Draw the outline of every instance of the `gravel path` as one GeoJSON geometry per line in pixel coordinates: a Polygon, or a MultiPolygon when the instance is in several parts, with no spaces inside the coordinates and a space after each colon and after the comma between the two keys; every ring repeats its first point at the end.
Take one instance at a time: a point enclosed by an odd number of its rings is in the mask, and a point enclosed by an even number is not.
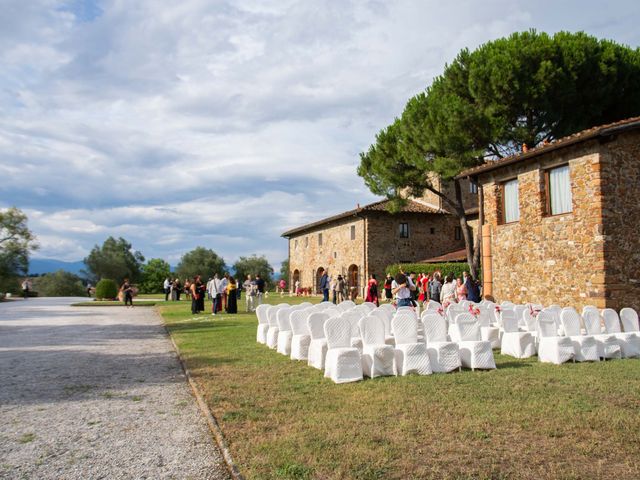
{"type": "Polygon", "coordinates": [[[98,307],[76,308],[68,306],[76,299],[43,298],[0,303],[0,478],[67,479],[170,478],[217,479],[228,478],[221,455],[212,439],[205,420],[198,408],[158,316],[151,308],[98,307]]]}

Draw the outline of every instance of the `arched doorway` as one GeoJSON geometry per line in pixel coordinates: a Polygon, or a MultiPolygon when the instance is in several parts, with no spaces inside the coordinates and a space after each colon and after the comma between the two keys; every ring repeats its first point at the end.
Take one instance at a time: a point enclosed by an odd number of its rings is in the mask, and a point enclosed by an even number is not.
{"type": "Polygon", "coordinates": [[[292,277],[290,287],[290,291],[293,293],[299,293],[295,290],[296,288],[296,284],[300,279],[300,271],[297,269],[295,269],[292,274],[292,277]]]}
{"type": "Polygon", "coordinates": [[[348,267],[348,271],[347,280],[348,286],[349,296],[351,300],[355,300],[357,298],[359,289],[359,284],[358,265],[353,264],[348,267]]]}
{"type": "Polygon", "coordinates": [[[319,294],[323,293],[322,292],[320,288],[320,282],[325,270],[323,267],[319,267],[316,272],[315,283],[315,292],[319,294]]]}

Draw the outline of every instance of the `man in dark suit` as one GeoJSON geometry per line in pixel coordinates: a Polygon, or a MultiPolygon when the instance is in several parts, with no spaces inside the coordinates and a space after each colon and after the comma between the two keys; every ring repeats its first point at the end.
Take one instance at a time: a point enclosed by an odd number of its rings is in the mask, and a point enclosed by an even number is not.
{"type": "Polygon", "coordinates": [[[323,296],[323,301],[328,301],[329,297],[329,280],[328,275],[326,270],[324,270],[323,274],[320,280],[320,289],[322,290],[323,296]]]}

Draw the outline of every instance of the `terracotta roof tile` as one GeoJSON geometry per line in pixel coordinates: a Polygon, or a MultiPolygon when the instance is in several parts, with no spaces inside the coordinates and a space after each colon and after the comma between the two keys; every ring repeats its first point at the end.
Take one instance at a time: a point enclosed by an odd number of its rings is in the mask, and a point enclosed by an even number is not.
{"type": "MultiPolygon", "coordinates": [[[[332,216],[298,227],[288,230],[280,236],[287,237],[325,225],[345,218],[362,216],[369,212],[388,212],[387,207],[390,201],[386,199],[376,202],[348,211],[332,216]]],[[[412,200],[407,200],[406,204],[401,210],[402,213],[446,214],[447,213],[412,200]]]]}
{"type": "Polygon", "coordinates": [[[472,176],[490,171],[525,160],[562,148],[579,143],[601,136],[611,135],[623,130],[640,128],[640,117],[633,117],[624,120],[604,125],[593,127],[559,139],[548,144],[533,148],[525,152],[510,156],[496,161],[488,162],[482,165],[465,170],[456,177],[461,178],[472,176]]]}
{"type": "Polygon", "coordinates": [[[466,251],[465,248],[460,250],[457,250],[440,256],[420,261],[419,263],[432,263],[455,262],[467,261],[466,251]]]}

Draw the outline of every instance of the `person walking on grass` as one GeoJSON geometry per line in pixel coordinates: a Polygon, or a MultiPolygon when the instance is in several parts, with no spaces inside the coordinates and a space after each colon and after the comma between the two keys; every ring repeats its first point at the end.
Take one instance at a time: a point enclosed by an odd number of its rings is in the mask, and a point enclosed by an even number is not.
{"type": "Polygon", "coordinates": [[[228,290],[227,290],[229,278],[229,274],[227,273],[226,272],[220,282],[220,290],[222,298],[222,307],[225,311],[227,310],[228,298],[228,290]]]}
{"type": "Polygon", "coordinates": [[[125,278],[123,283],[120,289],[123,295],[124,302],[125,306],[129,306],[133,309],[133,288],[130,283],[128,278],[125,278]]]}
{"type": "Polygon", "coordinates": [[[168,277],[164,280],[163,285],[163,291],[165,294],[165,301],[168,301],[170,293],[171,293],[171,283],[169,278],[168,277]]]}
{"type": "MultiPolygon", "coordinates": [[[[194,316],[199,313],[198,307],[199,309],[198,285],[200,277],[196,276],[190,284],[189,290],[190,288],[191,306],[191,312],[194,316]]],[[[187,282],[185,280],[185,287],[187,282]]]]}
{"type": "Polygon", "coordinates": [[[251,275],[247,275],[246,279],[243,283],[243,287],[245,291],[246,312],[249,313],[255,311],[256,288],[256,284],[252,279],[251,275]]]}
{"type": "Polygon", "coordinates": [[[216,273],[209,286],[209,294],[212,300],[212,315],[216,315],[220,311],[222,307],[221,282],[217,273],[216,273]]]}

